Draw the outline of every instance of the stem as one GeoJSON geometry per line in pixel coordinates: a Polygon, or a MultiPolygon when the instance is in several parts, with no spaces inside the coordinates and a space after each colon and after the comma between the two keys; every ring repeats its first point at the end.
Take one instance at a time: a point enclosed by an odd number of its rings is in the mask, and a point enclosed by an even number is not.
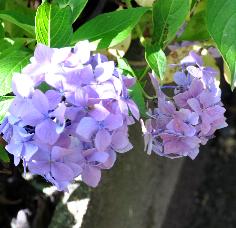
{"type": "Polygon", "coordinates": [[[140,82],[146,75],[150,68],[149,65],[147,65],[144,71],[138,80],[140,82]]]}
{"type": "Polygon", "coordinates": [[[141,45],[142,44],[145,48],[145,45],[146,41],[144,36],[143,35],[141,28],[139,24],[137,24],[135,28],[136,31],[139,37],[141,45]]]}
{"type": "Polygon", "coordinates": [[[142,86],[141,85],[143,95],[148,99],[152,100],[156,98],[158,97],[156,96],[151,96],[146,93],[142,86]]]}
{"type": "Polygon", "coordinates": [[[192,8],[190,12],[190,17],[193,15],[195,10],[197,6],[200,2],[200,0],[197,0],[192,8]]]}
{"type": "Polygon", "coordinates": [[[125,0],[125,1],[127,8],[132,8],[131,0],[125,0]]]}

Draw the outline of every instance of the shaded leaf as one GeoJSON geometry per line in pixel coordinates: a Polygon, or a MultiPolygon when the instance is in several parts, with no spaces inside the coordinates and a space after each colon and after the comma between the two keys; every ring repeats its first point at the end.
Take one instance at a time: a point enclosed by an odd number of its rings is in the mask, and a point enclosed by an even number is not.
{"type": "Polygon", "coordinates": [[[200,41],[210,39],[210,36],[207,29],[205,19],[205,13],[206,12],[202,11],[196,14],[191,18],[184,31],[181,35],[177,40],[180,41],[184,40],[193,41],[200,41]]]}
{"type": "Polygon", "coordinates": [[[5,33],[1,20],[0,21],[0,38],[4,38],[5,34],[5,33]]]}
{"type": "Polygon", "coordinates": [[[34,29],[35,29],[34,24],[34,16],[36,16],[32,13],[33,14],[27,13],[29,14],[25,14],[21,11],[13,10],[0,10],[0,18],[11,23],[16,25],[22,29],[33,35],[35,34],[34,29]]]}
{"type": "Polygon", "coordinates": [[[3,145],[0,144],[0,160],[1,160],[6,163],[10,162],[10,160],[8,156],[8,152],[6,150],[3,145]]]}
{"type": "Polygon", "coordinates": [[[4,9],[5,8],[5,4],[6,0],[1,0],[0,3],[0,10],[4,9]]]}
{"type": "Polygon", "coordinates": [[[193,9],[192,10],[194,13],[189,19],[187,22],[183,32],[177,40],[178,41],[186,40],[191,41],[200,41],[210,39],[210,37],[209,33],[207,29],[206,22],[206,6],[207,0],[202,0],[196,2],[193,9]]]}
{"type": "Polygon", "coordinates": [[[19,49],[33,42],[35,42],[35,39],[29,38],[0,38],[0,54],[5,53],[6,53],[6,54],[10,52],[11,51],[6,49],[13,48],[12,50],[17,49],[19,49]]]}

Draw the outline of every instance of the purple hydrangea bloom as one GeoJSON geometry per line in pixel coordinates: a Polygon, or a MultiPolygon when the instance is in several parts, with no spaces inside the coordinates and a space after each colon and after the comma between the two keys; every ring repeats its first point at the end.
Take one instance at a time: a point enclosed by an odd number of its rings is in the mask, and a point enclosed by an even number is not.
{"type": "Polygon", "coordinates": [[[13,134],[11,138],[10,142],[6,147],[6,148],[9,153],[14,155],[14,164],[17,165],[19,164],[21,158],[26,162],[30,161],[30,158],[37,152],[38,148],[38,146],[34,144],[33,139],[33,134],[29,133],[23,128],[17,126],[13,126],[13,134]]]}
{"type": "Polygon", "coordinates": [[[200,144],[205,145],[210,138],[212,138],[216,130],[227,126],[226,120],[224,116],[225,110],[221,102],[221,91],[215,77],[217,72],[209,67],[204,67],[203,62],[200,56],[193,52],[190,52],[188,56],[183,59],[179,65],[176,65],[181,69],[174,74],[174,81],[177,85],[170,87],[175,89],[173,99],[164,94],[163,90],[165,86],[161,87],[153,74],[150,75],[152,83],[156,91],[158,102],[158,107],[153,110],[150,110],[148,114],[151,118],[147,119],[145,122],[141,121],[143,134],[144,134],[145,149],[149,155],[152,151],[158,155],[173,158],[188,156],[193,159],[198,155],[200,144]]]}
{"type": "Polygon", "coordinates": [[[127,90],[136,83],[134,78],[128,78],[120,73],[113,61],[109,61],[105,56],[98,54],[94,55],[90,53],[88,41],[84,41],[77,44],[72,48],[50,48],[42,44],[38,44],[30,64],[23,68],[21,73],[15,74],[12,81],[12,86],[15,97],[9,109],[9,114],[0,126],[0,130],[8,144],[6,148],[8,152],[14,155],[15,166],[22,160],[31,173],[41,175],[48,181],[55,185],[60,190],[66,190],[68,184],[72,182],[79,175],[85,183],[93,187],[97,186],[101,177],[101,170],[111,168],[116,160],[116,153],[123,153],[132,149],[128,133],[128,125],[134,123],[134,117],[139,120],[139,112],[137,106],[129,95],[127,90]]]}

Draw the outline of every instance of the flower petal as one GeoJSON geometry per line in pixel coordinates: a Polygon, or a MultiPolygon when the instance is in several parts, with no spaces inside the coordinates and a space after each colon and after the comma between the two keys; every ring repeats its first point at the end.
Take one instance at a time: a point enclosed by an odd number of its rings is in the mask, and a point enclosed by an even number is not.
{"type": "Polygon", "coordinates": [[[57,106],[61,101],[62,97],[60,93],[54,90],[47,90],[45,94],[48,100],[49,104],[49,110],[52,110],[56,108],[57,106]]]}
{"type": "Polygon", "coordinates": [[[52,177],[56,179],[56,181],[72,181],[74,177],[74,174],[71,168],[70,168],[66,165],[60,162],[53,162],[51,165],[51,171],[52,177]]]}
{"type": "Polygon", "coordinates": [[[43,176],[49,173],[50,171],[50,166],[48,161],[41,161],[33,160],[28,163],[28,168],[31,173],[34,174],[42,175],[43,176]]]}
{"type": "Polygon", "coordinates": [[[114,114],[110,113],[110,114],[104,121],[104,125],[107,129],[112,130],[114,130],[120,128],[123,124],[123,119],[122,115],[118,114],[114,114]]]}
{"type": "Polygon", "coordinates": [[[106,152],[94,152],[93,154],[88,157],[88,161],[91,162],[97,162],[102,163],[106,162],[109,156],[106,152]]]}
{"type": "Polygon", "coordinates": [[[95,119],[95,120],[100,121],[104,120],[109,114],[109,111],[101,104],[94,104],[89,112],[89,115],[95,119]]]}
{"type": "Polygon", "coordinates": [[[129,139],[128,138],[127,132],[119,130],[114,132],[113,131],[112,138],[112,146],[115,151],[121,150],[125,148],[129,143],[129,139]]]}
{"type": "Polygon", "coordinates": [[[111,136],[109,132],[107,130],[103,129],[98,131],[95,137],[95,146],[98,151],[102,152],[106,151],[106,149],[110,146],[111,142],[111,136]]]}
{"type": "Polygon", "coordinates": [[[34,89],[34,84],[30,76],[23,74],[15,73],[14,75],[13,73],[12,84],[12,89],[15,95],[23,97],[28,97],[33,93],[34,89]]]}
{"type": "Polygon", "coordinates": [[[104,82],[108,80],[112,77],[114,70],[114,62],[112,61],[107,61],[109,62],[100,63],[100,64],[96,66],[94,73],[95,76],[98,82],[104,82]]]}
{"type": "Polygon", "coordinates": [[[134,117],[135,117],[136,120],[139,120],[140,117],[139,110],[136,104],[133,100],[129,99],[127,102],[129,109],[134,117]]]}
{"type": "Polygon", "coordinates": [[[30,142],[25,142],[24,145],[24,155],[23,155],[25,160],[28,161],[30,160],[33,155],[37,152],[38,148],[38,146],[30,142]]]}
{"type": "Polygon", "coordinates": [[[100,181],[101,177],[101,170],[98,168],[90,166],[86,166],[84,170],[83,169],[82,178],[83,182],[84,182],[88,185],[92,187],[96,187],[100,181]]]}
{"type": "Polygon", "coordinates": [[[7,145],[5,146],[7,147],[5,147],[8,152],[13,155],[17,157],[20,157],[23,149],[23,145],[22,143],[14,144],[16,143],[11,143],[7,145]]]}
{"type": "Polygon", "coordinates": [[[103,164],[99,165],[104,169],[105,167],[105,169],[109,169],[112,168],[116,160],[116,152],[112,151],[114,150],[109,150],[111,151],[107,152],[109,156],[107,160],[103,164]]]}
{"type": "Polygon", "coordinates": [[[54,123],[50,118],[46,119],[36,126],[35,130],[35,134],[41,141],[50,145],[52,145],[56,142],[59,137],[59,134],[57,134],[56,129],[56,123],[54,123]]]}
{"type": "Polygon", "coordinates": [[[49,103],[47,98],[45,94],[44,94],[39,90],[35,90],[35,91],[32,98],[32,103],[35,108],[41,113],[45,115],[48,114],[49,107],[49,103]]]}
{"type": "Polygon", "coordinates": [[[80,137],[86,140],[90,140],[92,136],[96,131],[98,128],[97,121],[90,117],[85,117],[83,118],[82,118],[77,127],[76,132],[80,137]]]}

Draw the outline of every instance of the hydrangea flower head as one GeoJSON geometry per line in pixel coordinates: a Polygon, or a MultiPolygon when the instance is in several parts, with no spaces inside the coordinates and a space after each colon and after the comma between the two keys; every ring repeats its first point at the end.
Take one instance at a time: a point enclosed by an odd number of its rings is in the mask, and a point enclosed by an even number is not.
{"type": "Polygon", "coordinates": [[[30,172],[43,176],[60,190],[66,190],[68,185],[77,177],[81,176],[83,181],[90,186],[95,187],[99,183],[101,176],[101,170],[111,168],[116,160],[116,153],[123,153],[133,149],[128,137],[128,125],[135,122],[130,113],[138,120],[140,115],[137,106],[129,96],[128,89],[135,83],[133,79],[123,76],[116,67],[114,62],[109,60],[103,55],[90,53],[88,41],[84,41],[77,44],[72,48],[51,48],[39,43],[36,48],[30,64],[23,68],[21,73],[13,74],[12,87],[15,97],[9,109],[9,114],[0,126],[0,130],[8,144],[6,148],[14,157],[14,162],[17,166],[21,159],[30,172]]]}
{"type": "Polygon", "coordinates": [[[180,70],[174,74],[174,81],[176,85],[169,87],[174,88],[174,94],[173,98],[169,97],[162,91],[166,86],[161,87],[154,74],[150,74],[152,83],[156,91],[158,102],[158,107],[151,110],[149,112],[150,119],[141,122],[144,135],[145,147],[149,155],[152,151],[158,155],[173,158],[188,156],[193,159],[198,155],[200,144],[205,145],[208,140],[212,138],[216,130],[227,126],[226,120],[224,116],[225,110],[221,102],[221,91],[215,77],[217,73],[216,71],[209,67],[204,67],[203,62],[200,56],[193,52],[190,52],[189,55],[184,58],[179,65],[180,70]]]}

